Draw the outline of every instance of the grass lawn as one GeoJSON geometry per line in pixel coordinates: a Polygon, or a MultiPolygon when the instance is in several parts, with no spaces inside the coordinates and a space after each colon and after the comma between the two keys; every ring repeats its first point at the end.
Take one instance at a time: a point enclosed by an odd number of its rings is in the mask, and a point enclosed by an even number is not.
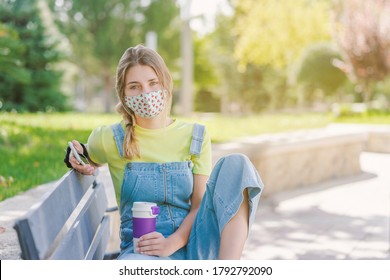
{"type": "Polygon", "coordinates": [[[91,128],[100,124],[108,124],[115,120],[115,116],[97,115],[69,114],[0,114],[0,201],[19,193],[27,190],[37,185],[59,178],[68,170],[63,161],[68,140],[77,139],[83,142],[86,142],[91,131],[91,128]]]}
{"type": "MultiPolygon", "coordinates": [[[[69,140],[76,139],[82,142],[86,142],[91,131],[95,126],[114,123],[120,120],[119,115],[69,113],[37,114],[16,114],[0,113],[0,201],[38,185],[58,179],[68,170],[63,162],[64,150],[69,140]]],[[[323,127],[335,121],[330,115],[304,113],[306,114],[269,114],[241,117],[227,117],[219,115],[202,115],[186,120],[205,124],[211,136],[213,143],[229,141],[239,137],[308,128],[323,127]]],[[[350,122],[381,123],[390,123],[390,116],[379,116],[374,119],[360,117],[346,120],[350,122]]]]}

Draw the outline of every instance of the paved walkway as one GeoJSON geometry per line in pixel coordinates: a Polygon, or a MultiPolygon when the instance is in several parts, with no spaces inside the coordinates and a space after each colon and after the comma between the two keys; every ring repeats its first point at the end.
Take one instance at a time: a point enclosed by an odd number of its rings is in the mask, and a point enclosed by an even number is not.
{"type": "Polygon", "coordinates": [[[361,164],[363,173],[357,176],[334,181],[300,190],[286,192],[264,199],[258,210],[257,216],[244,252],[243,259],[322,259],[381,259],[390,260],[390,154],[361,153],[361,164]]]}
{"type": "MultiPolygon", "coordinates": [[[[363,173],[357,176],[310,187],[304,189],[286,192],[262,198],[254,224],[243,254],[243,259],[390,259],[390,171],[390,154],[362,153],[361,158],[363,173]]],[[[46,192],[51,188],[53,184],[47,184],[30,190],[19,196],[0,202],[0,259],[5,260],[19,259],[20,251],[16,234],[12,227],[15,219],[24,214],[46,192]]],[[[99,176],[101,180],[110,182],[107,170],[103,169],[99,176]]],[[[112,189],[108,189],[110,198],[112,198],[112,189]]]]}

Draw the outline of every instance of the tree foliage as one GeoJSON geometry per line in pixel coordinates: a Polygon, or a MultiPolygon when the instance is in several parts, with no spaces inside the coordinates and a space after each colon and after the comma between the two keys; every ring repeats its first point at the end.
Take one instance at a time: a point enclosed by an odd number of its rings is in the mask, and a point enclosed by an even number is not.
{"type": "Polygon", "coordinates": [[[194,103],[196,111],[202,111],[207,112],[220,110],[219,98],[220,97],[213,93],[218,83],[218,79],[216,71],[216,65],[217,64],[213,63],[214,47],[211,42],[207,37],[197,37],[195,34],[194,39],[194,74],[195,94],[194,103]]]}
{"type": "Polygon", "coordinates": [[[330,39],[329,9],[331,4],[326,0],[282,0],[278,1],[270,0],[260,0],[256,1],[248,0],[238,0],[236,10],[236,26],[235,31],[237,35],[235,54],[242,65],[250,63],[264,65],[269,65],[275,68],[283,68],[297,58],[305,46],[316,41],[326,41],[330,39]]]}
{"type": "Polygon", "coordinates": [[[340,59],[340,54],[335,48],[335,47],[328,43],[317,43],[307,47],[304,51],[301,57],[297,63],[297,66],[294,74],[296,82],[302,84],[310,86],[315,89],[319,89],[328,95],[332,94],[346,81],[346,77],[345,73],[333,65],[333,61],[336,59],[340,59]]]}
{"type": "Polygon", "coordinates": [[[139,44],[145,44],[145,34],[149,31],[155,31],[158,35],[158,51],[172,68],[175,64],[175,60],[180,55],[179,45],[174,42],[179,40],[179,24],[175,22],[179,12],[174,0],[161,1],[155,0],[146,1],[138,0],[114,0],[110,1],[102,0],[68,0],[60,1],[50,0],[51,10],[55,13],[60,31],[68,38],[72,46],[73,62],[79,66],[86,75],[96,75],[101,77],[102,86],[106,97],[106,111],[111,111],[114,95],[113,91],[115,68],[123,52],[129,47],[139,44]]]}
{"type": "Polygon", "coordinates": [[[27,1],[19,0],[7,1],[0,1],[0,100],[2,104],[2,109],[7,110],[15,109],[21,111],[32,111],[61,110],[66,108],[66,97],[59,91],[61,80],[61,73],[54,70],[54,64],[60,60],[61,54],[57,51],[55,43],[48,40],[37,5],[36,1],[27,1]]]}
{"type": "Polygon", "coordinates": [[[374,82],[384,80],[390,72],[390,1],[386,0],[373,0],[369,1],[359,0],[345,0],[335,2],[333,17],[335,39],[341,49],[343,60],[338,62],[338,66],[349,75],[351,79],[361,85],[364,101],[368,101],[372,98],[371,87],[374,82]]]}
{"type": "Polygon", "coordinates": [[[24,64],[20,59],[25,52],[26,48],[24,44],[20,40],[18,34],[15,29],[8,25],[0,23],[0,72],[3,77],[7,76],[8,78],[14,80],[15,82],[26,83],[30,82],[30,77],[29,73],[26,68],[20,67],[24,64]]]}
{"type": "Polygon", "coordinates": [[[233,17],[221,14],[217,18],[216,24],[217,28],[214,32],[209,34],[205,39],[210,47],[208,50],[210,61],[215,67],[215,71],[219,85],[213,87],[213,95],[221,99],[223,113],[243,113],[258,112],[271,107],[280,107],[285,100],[284,96],[286,92],[286,80],[283,74],[279,71],[275,70],[268,66],[256,65],[252,63],[248,64],[245,71],[240,71],[239,62],[232,54],[236,45],[236,36],[231,32],[235,23],[233,17]]]}

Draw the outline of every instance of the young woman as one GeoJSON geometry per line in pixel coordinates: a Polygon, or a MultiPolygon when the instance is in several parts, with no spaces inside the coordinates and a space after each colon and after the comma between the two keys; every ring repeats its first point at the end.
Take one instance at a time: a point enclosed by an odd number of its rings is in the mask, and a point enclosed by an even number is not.
{"type": "Polygon", "coordinates": [[[89,138],[86,147],[76,141],[72,141],[78,151],[88,156],[91,164],[81,166],[72,155],[69,160],[70,166],[83,174],[92,174],[97,166],[107,163],[115,188],[121,216],[121,253],[117,259],[240,259],[250,226],[253,221],[263,186],[260,177],[248,158],[240,154],[231,155],[220,159],[212,171],[210,136],[203,126],[173,119],[169,116],[172,100],[172,79],[166,64],[158,53],[140,44],[126,50],[119,62],[116,75],[116,89],[120,102],[117,106],[118,111],[124,118],[119,123],[94,129],[89,138]],[[161,211],[157,218],[156,231],[142,236],[136,249],[133,244],[132,213],[131,208],[135,201],[145,201],[157,203],[161,211]],[[134,254],[135,248],[140,254],[134,254]]]}

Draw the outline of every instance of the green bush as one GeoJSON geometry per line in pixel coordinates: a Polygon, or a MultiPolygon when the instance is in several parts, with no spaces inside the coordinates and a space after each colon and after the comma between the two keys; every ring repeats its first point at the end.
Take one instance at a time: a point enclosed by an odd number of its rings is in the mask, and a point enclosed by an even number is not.
{"type": "Polygon", "coordinates": [[[302,85],[311,90],[312,91],[308,93],[312,95],[316,88],[322,90],[327,95],[333,95],[339,87],[347,80],[346,74],[334,65],[334,59],[341,59],[340,55],[330,43],[317,43],[306,48],[296,65],[295,71],[293,73],[293,80],[297,83],[302,85]]]}

